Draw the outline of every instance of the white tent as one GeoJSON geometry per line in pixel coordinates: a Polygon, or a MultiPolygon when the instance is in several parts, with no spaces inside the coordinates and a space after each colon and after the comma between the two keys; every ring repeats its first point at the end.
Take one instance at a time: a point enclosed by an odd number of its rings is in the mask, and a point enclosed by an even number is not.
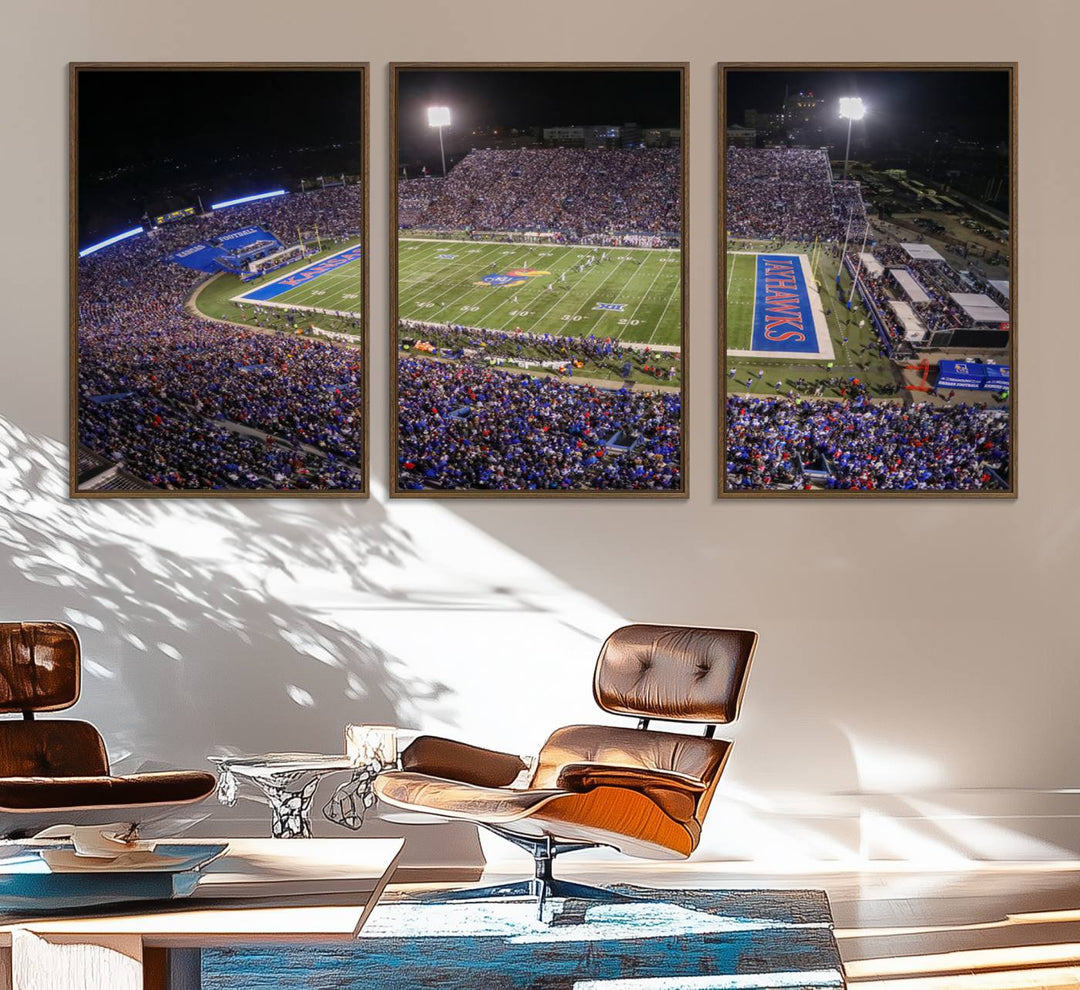
{"type": "Polygon", "coordinates": [[[999,323],[1008,322],[1010,318],[1008,313],[992,300],[988,295],[980,293],[950,293],[950,297],[962,308],[967,316],[975,323],[999,323]]]}
{"type": "Polygon", "coordinates": [[[925,303],[930,301],[930,297],[915,280],[906,269],[893,268],[890,272],[900,285],[908,299],[914,303],[925,303]]]}
{"type": "Polygon", "coordinates": [[[862,252],[859,256],[863,268],[870,276],[875,278],[879,276],[883,273],[884,269],[880,262],[869,252],[862,252]]]}
{"type": "Polygon", "coordinates": [[[1010,298],[1010,284],[1009,280],[989,280],[989,284],[996,290],[1003,295],[1006,299],[1010,298]]]}
{"type": "Polygon", "coordinates": [[[945,258],[937,251],[929,245],[924,243],[902,243],[901,246],[913,260],[938,261],[944,262],[945,258]]]}
{"type": "Polygon", "coordinates": [[[905,341],[920,343],[926,339],[928,332],[925,326],[908,303],[890,299],[889,304],[904,329],[905,341]]]}

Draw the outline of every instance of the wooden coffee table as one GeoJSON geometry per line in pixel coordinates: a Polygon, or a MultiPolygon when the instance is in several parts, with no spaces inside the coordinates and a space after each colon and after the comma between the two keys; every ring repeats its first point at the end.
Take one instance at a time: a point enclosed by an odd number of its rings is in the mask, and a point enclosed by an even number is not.
{"type": "Polygon", "coordinates": [[[302,943],[348,941],[357,936],[390,879],[402,852],[404,839],[313,839],[300,843],[284,839],[184,839],[185,844],[229,842],[229,852],[208,866],[191,897],[144,906],[132,912],[56,917],[0,917],[0,990],[42,990],[70,986],[86,990],[199,990],[202,948],[255,942],[302,943]]]}

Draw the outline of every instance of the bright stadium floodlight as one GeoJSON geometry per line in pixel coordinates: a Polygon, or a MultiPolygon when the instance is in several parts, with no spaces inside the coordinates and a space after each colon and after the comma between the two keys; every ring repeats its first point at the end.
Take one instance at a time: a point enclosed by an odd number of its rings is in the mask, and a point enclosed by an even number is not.
{"type": "Polygon", "coordinates": [[[141,226],[128,230],[79,251],[77,255],[81,258],[96,252],[106,247],[144,232],[144,228],[141,226]]]}
{"type": "Polygon", "coordinates": [[[280,189],[266,192],[233,199],[213,204],[211,204],[211,210],[217,210],[232,206],[287,194],[285,189],[280,189]]]}
{"type": "Polygon", "coordinates": [[[427,108],[428,125],[437,129],[439,135],[440,153],[442,165],[442,174],[445,178],[446,172],[445,157],[443,143],[443,129],[450,125],[451,120],[450,109],[444,106],[437,106],[427,108]]]}
{"type": "Polygon", "coordinates": [[[861,120],[865,116],[866,110],[865,106],[861,98],[855,97],[842,97],[839,101],[839,114],[841,118],[845,118],[851,120],[861,120]]]}
{"type": "Polygon", "coordinates": [[[862,99],[858,97],[840,97],[839,102],[839,117],[848,119],[848,128],[843,179],[847,179],[851,138],[852,123],[856,120],[861,120],[865,117],[866,109],[862,99]]]}

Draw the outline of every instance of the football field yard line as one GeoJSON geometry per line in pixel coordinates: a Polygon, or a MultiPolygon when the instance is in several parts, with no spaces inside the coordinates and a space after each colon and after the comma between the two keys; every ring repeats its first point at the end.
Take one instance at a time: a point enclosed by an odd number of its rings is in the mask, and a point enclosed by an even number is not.
{"type": "MultiPolygon", "coordinates": [[[[276,284],[307,269],[326,262],[345,253],[363,247],[360,239],[355,239],[336,250],[330,252],[316,260],[303,259],[298,263],[288,265],[284,272],[243,290],[240,295],[230,298],[235,302],[246,302],[256,305],[267,300],[247,298],[251,293],[276,284]]],[[[303,285],[286,289],[273,299],[298,293],[302,298],[310,286],[324,279],[334,280],[358,262],[363,263],[363,257],[359,257],[338,268],[328,270],[316,276],[303,285]]]]}
{"type": "MultiPolygon", "coordinates": [[[[545,332],[538,328],[546,319],[549,313],[575,293],[582,280],[562,282],[561,276],[569,273],[577,261],[577,255],[571,253],[573,249],[567,249],[563,258],[558,258],[558,253],[551,254],[558,261],[548,269],[553,277],[553,285],[566,285],[566,289],[554,288],[551,292],[555,299],[540,313],[532,313],[527,319],[528,327],[522,327],[530,332],[545,332]]],[[[535,286],[529,286],[532,290],[526,302],[532,305],[539,305],[547,291],[542,280],[538,279],[535,286]]],[[[502,325],[502,329],[506,329],[507,323],[502,325]]]]}
{"type": "MultiPolygon", "coordinates": [[[[596,293],[595,291],[589,293],[582,304],[572,313],[568,314],[572,318],[565,321],[560,318],[560,322],[571,323],[573,316],[580,315],[581,311],[594,297],[596,293]]],[[[611,272],[603,280],[597,287],[597,291],[607,282],[624,263],[620,261],[611,272]]],[[[539,319],[543,320],[550,311],[558,304],[558,299],[539,319]]],[[[582,283],[585,279],[581,279],[578,284],[582,283]]],[[[572,293],[576,289],[571,289],[572,293]]]]}
{"type": "MultiPolygon", "coordinates": [[[[663,309],[653,331],[650,335],[648,343],[652,343],[656,333],[662,325],[664,316],[671,304],[671,302],[676,296],[680,297],[681,304],[681,278],[669,293],[668,300],[663,309]]],[[[680,347],[683,342],[680,336],[680,347]]]]}
{"type": "MultiPolygon", "coordinates": [[[[546,290],[539,287],[545,284],[540,278],[536,278],[532,282],[515,288],[531,290],[525,303],[517,303],[519,307],[531,304],[529,299],[539,299],[546,290]]],[[[512,303],[514,296],[521,294],[516,292],[512,296],[498,303],[484,315],[486,320],[492,318],[496,312],[508,303],[512,303]]],[[[556,295],[556,301],[539,318],[532,315],[527,318],[533,320],[531,326],[535,326],[536,320],[543,320],[546,315],[559,301],[561,290],[552,289],[552,294],[556,295]]],[[[511,318],[502,323],[498,329],[504,330],[517,318],[514,314],[520,314],[520,309],[510,313],[511,318]]],[[[551,269],[552,278],[566,269],[551,269]]],[[[558,284],[560,280],[556,278],[554,284],[558,284]]]]}
{"type": "Polygon", "coordinates": [[[455,257],[452,261],[440,258],[439,254],[443,249],[435,248],[423,251],[416,257],[414,264],[410,264],[404,269],[405,278],[401,277],[403,269],[399,265],[399,282],[408,287],[422,284],[429,281],[429,276],[439,273],[435,280],[437,284],[447,280],[465,276],[478,266],[482,266],[486,272],[491,266],[491,260],[501,254],[498,245],[486,245],[472,257],[473,251],[469,249],[467,258],[455,257]]]}
{"type": "MultiPolygon", "coordinates": [[[[457,263],[452,265],[441,266],[433,265],[432,261],[440,259],[429,257],[426,253],[421,256],[418,263],[419,272],[418,277],[405,281],[403,288],[407,289],[417,285],[430,286],[436,288],[445,282],[451,282],[467,275],[467,271],[474,261],[457,263]],[[447,271],[445,275],[438,275],[433,279],[427,277],[443,270],[447,271]]],[[[483,263],[484,258],[477,258],[474,262],[483,263]]],[[[399,273],[399,286],[403,285],[399,273]]],[[[485,254],[491,253],[485,250],[485,254]]]]}
{"type": "MultiPolygon", "coordinates": [[[[560,303],[558,302],[565,300],[565,296],[561,300],[558,296],[552,305],[535,319],[532,325],[535,329],[537,323],[544,321],[549,313],[560,303]]],[[[571,296],[576,292],[578,287],[583,286],[586,281],[589,277],[585,272],[581,272],[582,278],[578,279],[570,289],[569,293],[571,296]]],[[[585,305],[592,299],[595,293],[590,292],[583,303],[571,315],[580,315],[581,308],[585,305]]],[[[607,282],[624,262],[620,261],[612,272],[605,277],[601,285],[607,282]]],[[[571,264],[563,271],[567,271],[574,266],[573,262],[579,260],[576,254],[571,260],[571,264]]],[[[570,324],[571,320],[563,321],[560,319],[559,323],[564,322],[570,324]]]]}
{"type": "MultiPolygon", "coordinates": [[[[512,287],[524,291],[529,284],[527,281],[524,285],[515,287],[473,286],[465,286],[461,285],[453,286],[424,301],[435,302],[456,288],[460,291],[457,296],[440,306],[433,307],[430,315],[434,315],[454,304],[460,304],[464,307],[490,299],[490,292],[512,287]]],[[[491,251],[485,251],[483,255],[475,259],[467,265],[460,266],[461,270],[456,270],[450,273],[445,277],[436,280],[436,287],[448,281],[468,278],[467,269],[475,265],[483,267],[483,274],[479,275],[474,271],[473,276],[475,282],[493,272],[487,270],[490,266],[488,259],[491,251]]],[[[484,319],[488,319],[492,310],[484,312],[484,319]]],[[[415,284],[420,284],[424,279],[416,279],[415,284]]],[[[496,265],[495,269],[496,273],[501,266],[496,265]]],[[[552,274],[559,274],[557,268],[552,274]]],[[[497,249],[502,245],[495,245],[497,249]]],[[[499,304],[496,309],[503,304],[499,304]]]]}
{"type": "MultiPolygon", "coordinates": [[[[682,348],[685,342],[683,335],[683,258],[680,253],[677,261],[678,265],[671,287],[667,292],[667,297],[648,338],[645,342],[649,344],[655,344],[659,347],[671,347],[682,348]],[[676,322],[678,331],[678,340],[673,344],[656,344],[656,338],[664,324],[664,317],[671,307],[674,301],[678,309],[678,318],[676,322]]],[[[661,266],[661,272],[666,282],[667,270],[661,266]]],[[[665,282],[661,282],[662,288],[665,282]]]]}
{"type": "MultiPolygon", "coordinates": [[[[421,251],[415,259],[409,258],[410,264],[403,266],[399,261],[399,284],[409,285],[418,284],[428,272],[433,272],[438,269],[445,268],[453,274],[464,272],[473,264],[482,260],[483,255],[495,253],[499,245],[487,245],[478,253],[482,257],[455,260],[453,264],[447,264],[443,266],[438,266],[432,263],[439,260],[436,250],[421,251]],[[418,272],[419,276],[415,278],[401,278],[403,272],[407,275],[418,272]]],[[[471,250],[466,253],[472,254],[471,250]]]]}
{"type": "MultiPolygon", "coordinates": [[[[659,277],[663,273],[664,267],[662,262],[657,264],[657,270],[644,293],[632,312],[626,318],[628,321],[633,320],[642,305],[647,299],[649,293],[659,277]]],[[[629,290],[634,280],[642,273],[639,271],[633,275],[624,288],[629,290]]],[[[650,338],[655,335],[656,327],[654,328],[650,338]]],[[[629,321],[627,326],[630,326],[629,321]]]]}
{"type": "MultiPolygon", "coordinates": [[[[430,267],[424,270],[434,278],[428,279],[423,274],[408,288],[419,287],[413,293],[409,301],[414,308],[421,308],[433,316],[450,306],[462,301],[469,293],[463,289],[462,281],[469,278],[469,266],[461,265],[448,270],[443,276],[436,267],[430,267]],[[421,302],[428,303],[423,308],[415,305],[421,302]],[[439,303],[439,300],[452,295],[447,301],[439,303]]],[[[477,278],[474,271],[471,277],[477,278]]],[[[482,262],[483,258],[476,261],[482,262]]]]}
{"type": "Polygon", "coordinates": [[[755,289],[756,277],[756,255],[732,252],[728,254],[731,265],[728,291],[726,299],[725,324],[725,348],[730,355],[744,350],[748,355],[752,336],[753,318],[753,304],[756,297],[755,289]]]}
{"type": "MultiPolygon", "coordinates": [[[[340,310],[345,295],[352,294],[358,299],[360,292],[351,293],[347,290],[360,287],[353,285],[353,277],[345,275],[345,268],[335,273],[317,288],[312,288],[298,295],[294,301],[298,305],[314,305],[317,296],[319,306],[326,309],[335,310],[340,310]]],[[[327,276],[322,276],[311,284],[320,283],[327,276]]]]}
{"type": "Polygon", "coordinates": [[[354,315],[360,315],[362,290],[362,276],[359,272],[350,273],[347,266],[333,273],[331,278],[325,275],[311,281],[309,285],[296,288],[269,299],[249,299],[242,297],[233,300],[256,307],[269,306],[276,308],[332,312],[347,312],[354,315]],[[350,300],[348,305],[343,305],[346,293],[355,295],[355,301],[350,300]],[[323,288],[314,288],[317,281],[323,288]],[[351,293],[346,290],[356,290],[351,293]]]}
{"type": "MultiPolygon", "coordinates": [[[[631,321],[644,302],[649,298],[649,292],[656,283],[664,269],[664,262],[657,258],[657,273],[653,275],[648,287],[637,302],[637,306],[625,318],[627,331],[631,328],[631,321]]],[[[638,270],[627,279],[623,289],[629,294],[632,286],[642,272],[643,267],[648,274],[648,267],[638,266],[638,270]]],[[[656,327],[652,327],[652,333],[656,334],[656,327]]]]}
{"type": "MultiPolygon", "coordinates": [[[[502,286],[478,285],[462,286],[463,291],[456,299],[443,306],[459,303],[464,307],[476,304],[490,303],[494,299],[502,298],[503,302],[497,302],[493,308],[484,308],[483,319],[488,320],[494,312],[506,303],[512,300],[512,295],[525,291],[529,288],[533,289],[532,295],[539,291],[540,279],[533,278],[518,286],[502,286]],[[506,295],[511,289],[518,290],[510,295],[506,295]]],[[[501,266],[496,266],[495,270],[480,276],[474,280],[478,281],[487,275],[496,274],[501,266]]],[[[552,275],[558,274],[558,270],[552,271],[552,275]]],[[[512,270],[515,266],[505,266],[512,270]]]]}
{"type": "MultiPolygon", "coordinates": [[[[307,306],[333,310],[341,310],[344,295],[351,289],[358,288],[351,277],[336,276],[323,283],[321,279],[313,281],[312,287],[299,290],[296,295],[285,293],[276,298],[286,305],[301,307],[307,306]],[[316,289],[314,281],[321,283],[316,289]]],[[[360,294],[358,290],[354,295],[358,298],[360,294]]]]}
{"type": "MultiPolygon", "coordinates": [[[[444,276],[429,280],[422,275],[405,288],[419,285],[426,289],[436,289],[446,283],[451,283],[449,287],[432,295],[427,291],[415,293],[408,303],[413,304],[419,301],[435,304],[444,296],[453,291],[458,290],[459,294],[457,298],[439,306],[431,306],[432,312],[436,312],[463,298],[460,281],[464,278],[468,278],[468,269],[471,265],[456,265],[444,276]],[[428,297],[421,301],[415,297],[422,294],[428,297]]],[[[435,265],[424,270],[433,275],[439,270],[435,265]]],[[[477,263],[484,263],[484,258],[476,258],[477,263]]],[[[421,317],[412,317],[418,319],[421,317]]]]}
{"type": "MultiPolygon", "coordinates": [[[[538,277],[533,279],[521,286],[508,288],[526,289],[527,287],[532,290],[528,295],[533,298],[541,298],[542,293],[547,290],[539,287],[544,284],[542,279],[538,277]]],[[[560,292],[556,290],[552,290],[553,294],[556,295],[556,301],[542,314],[538,317],[529,317],[534,320],[531,326],[535,327],[536,322],[545,318],[547,314],[559,301],[560,292]]],[[[512,302],[513,296],[511,296],[501,302],[497,303],[495,307],[485,313],[485,319],[491,318],[497,310],[501,308],[509,302],[512,302]]],[[[567,271],[572,267],[572,261],[570,265],[564,268],[559,268],[553,264],[552,269],[538,269],[549,271],[552,277],[558,276],[567,271]]],[[[504,331],[512,320],[508,320],[498,328],[504,331]]],[[[554,278],[555,283],[561,281],[557,278],[554,278]]],[[[516,291],[513,295],[519,295],[516,291]]],[[[520,306],[525,304],[519,303],[520,306]]],[[[569,291],[573,292],[573,288],[569,291]]]]}
{"type": "MultiPolygon", "coordinates": [[[[568,285],[567,290],[551,290],[551,294],[555,296],[554,301],[538,315],[534,314],[530,316],[529,332],[537,332],[537,324],[542,324],[546,319],[549,313],[563,302],[576,291],[576,285],[568,285]]],[[[572,264],[566,268],[553,270],[552,275],[561,274],[569,271],[572,264]]],[[[541,290],[538,285],[536,290],[533,294],[538,300],[542,298],[542,293],[548,290],[541,290]]],[[[560,285],[562,280],[556,280],[560,285]]],[[[503,324],[504,329],[507,324],[503,324]]]]}
{"type": "Polygon", "coordinates": [[[346,301],[346,296],[352,296],[358,300],[360,296],[360,286],[354,284],[354,280],[343,272],[342,276],[331,282],[328,288],[334,294],[330,302],[334,308],[340,308],[340,304],[346,301]],[[358,291],[353,292],[354,288],[358,291]]]}
{"type": "Polygon", "coordinates": [[[681,304],[672,304],[682,285],[679,249],[626,248],[583,245],[519,244],[508,246],[498,242],[480,247],[470,243],[398,238],[399,317],[446,325],[459,324],[504,333],[516,328],[528,333],[579,336],[597,334],[647,346],[660,339],[671,349],[681,346],[681,326],[667,325],[681,304]],[[551,272],[550,276],[533,277],[515,286],[473,285],[493,272],[502,274],[517,267],[551,272]],[[617,302],[626,299],[631,316],[614,310],[590,311],[596,302],[617,302]],[[582,274],[573,270],[587,258],[598,258],[606,252],[611,265],[605,273],[605,262],[588,266],[582,274]],[[454,262],[439,263],[433,259],[440,253],[460,255],[454,262]],[[545,303],[547,286],[565,276],[552,291],[553,298],[545,303]],[[646,325],[631,328],[630,319],[646,325]],[[421,302],[436,304],[420,307],[421,302]]]}
{"type": "MultiPolygon", "coordinates": [[[[582,310],[587,304],[595,299],[599,287],[605,285],[611,278],[625,263],[625,258],[617,263],[616,268],[607,274],[603,282],[585,298],[584,302],[570,315],[580,315],[582,310]]],[[[587,329],[589,333],[594,333],[598,330],[602,330],[602,324],[599,317],[596,317],[588,328],[583,327],[577,336],[584,336],[587,329]]],[[[629,289],[640,272],[636,272],[619,287],[620,294],[629,289]]],[[[541,321],[557,305],[557,301],[539,317],[541,321]]],[[[662,259],[657,259],[653,257],[653,260],[658,260],[658,275],[663,269],[663,264],[662,259]]],[[[604,335],[623,339],[624,335],[620,333],[604,335]]],[[[584,282],[589,278],[587,274],[583,279],[579,280],[579,284],[584,282]]],[[[632,329],[628,321],[625,325],[626,330],[632,329]]],[[[638,266],[643,265],[646,259],[643,258],[643,262],[638,262],[638,266]]],[[[600,317],[608,314],[601,312],[600,317]]]]}

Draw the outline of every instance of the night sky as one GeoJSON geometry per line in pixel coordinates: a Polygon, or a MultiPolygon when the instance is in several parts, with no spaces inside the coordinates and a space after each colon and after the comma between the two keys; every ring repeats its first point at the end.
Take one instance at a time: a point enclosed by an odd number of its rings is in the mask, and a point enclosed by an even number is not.
{"type": "MultiPolygon", "coordinates": [[[[630,70],[490,70],[430,71],[417,69],[400,71],[398,122],[400,156],[405,159],[419,156],[429,160],[434,146],[434,161],[438,160],[438,139],[427,123],[426,108],[442,104],[451,108],[452,122],[445,136],[456,143],[467,142],[472,130],[481,127],[525,128],[576,125],[637,123],[644,127],[679,127],[681,122],[681,76],[677,70],[648,71],[630,70]]],[[[484,138],[477,138],[477,146],[485,146],[484,138]]]]}
{"type": "Polygon", "coordinates": [[[919,131],[948,131],[960,137],[995,143],[1008,138],[1008,74],[1004,71],[851,71],[847,70],[806,72],[784,70],[730,70],[727,75],[728,123],[744,123],[744,110],[752,108],[764,112],[779,112],[786,93],[811,92],[835,108],[840,96],[862,96],[868,111],[862,124],[866,148],[873,149],[900,143],[919,131]]]}
{"type": "Polygon", "coordinates": [[[325,174],[358,173],[361,169],[362,79],[360,71],[313,70],[94,70],[79,74],[79,241],[83,245],[138,223],[145,211],[153,215],[194,204],[196,194],[205,202],[256,192],[325,174]]]}

